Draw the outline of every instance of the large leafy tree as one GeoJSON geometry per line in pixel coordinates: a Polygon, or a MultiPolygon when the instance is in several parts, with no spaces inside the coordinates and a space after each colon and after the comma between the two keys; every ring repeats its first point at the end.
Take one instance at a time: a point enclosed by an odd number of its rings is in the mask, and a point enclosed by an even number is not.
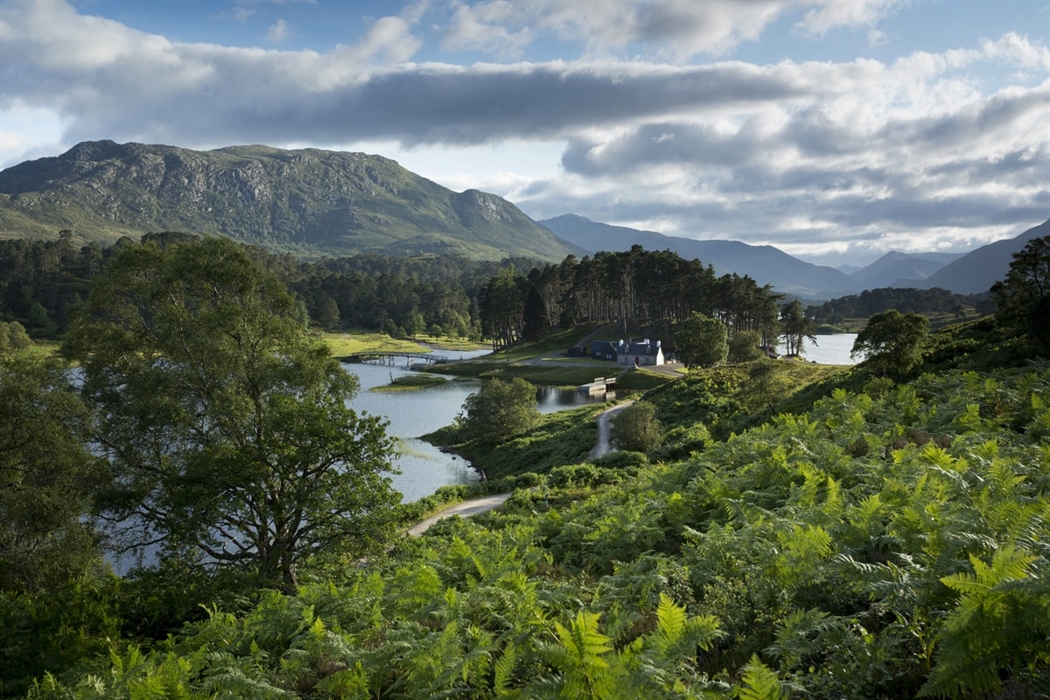
{"type": "Polygon", "coordinates": [[[393,446],[379,418],[359,415],[348,404],[358,388],[356,379],[341,369],[322,343],[306,333],[304,310],[277,278],[254,263],[242,247],[219,238],[161,246],[154,243],[127,246],[93,287],[83,314],[75,323],[62,349],[83,365],[83,394],[98,411],[97,445],[111,464],[113,481],[103,506],[125,547],[158,547],[162,557],[184,560],[206,567],[227,567],[254,576],[257,583],[294,591],[300,565],[315,554],[359,556],[384,538],[397,496],[387,477],[393,446]]]}
{"type": "Polygon", "coordinates": [[[533,428],[539,423],[540,415],[536,406],[536,391],[534,386],[519,377],[509,381],[493,380],[486,381],[479,391],[468,396],[463,406],[461,428],[466,438],[493,444],[502,443],[533,428]]]}
{"type": "Polygon", "coordinates": [[[1028,241],[1022,250],[1014,254],[1009,271],[1005,279],[996,283],[991,289],[997,305],[997,319],[999,324],[1027,335],[1044,351],[1050,350],[1050,235],[1028,241]]]}
{"type": "Polygon", "coordinates": [[[872,315],[864,329],[857,335],[850,356],[865,355],[870,368],[885,375],[902,376],[921,363],[923,351],[929,336],[929,322],[925,317],[914,313],[902,314],[894,309],[872,315]]]}
{"type": "Polygon", "coordinates": [[[655,417],[656,407],[651,403],[639,400],[621,411],[613,423],[611,437],[618,447],[625,450],[641,452],[647,452],[654,449],[660,445],[663,439],[663,432],[661,422],[655,417]]]}
{"type": "Polygon", "coordinates": [[[23,352],[0,349],[0,590],[22,592],[52,590],[77,579],[101,559],[96,535],[85,517],[91,509],[91,501],[104,476],[99,460],[85,449],[91,425],[89,413],[70,386],[71,378],[67,366],[55,359],[42,359],[23,352]]]}
{"type": "Polygon", "coordinates": [[[728,357],[727,328],[723,322],[698,312],[694,312],[681,323],[675,333],[676,352],[681,362],[691,369],[695,367],[713,367],[724,363],[728,357]]]}

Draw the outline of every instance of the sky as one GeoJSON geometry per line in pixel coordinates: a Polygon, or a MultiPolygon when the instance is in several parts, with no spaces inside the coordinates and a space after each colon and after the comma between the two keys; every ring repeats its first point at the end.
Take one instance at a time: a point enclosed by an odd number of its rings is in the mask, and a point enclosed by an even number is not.
{"type": "Polygon", "coordinates": [[[0,0],[0,168],[65,151],[85,139],[164,144],[203,150],[241,144],[377,153],[455,191],[474,188],[504,196],[536,220],[572,213],[597,221],[695,239],[730,239],[770,245],[812,262],[864,264],[891,250],[960,252],[1019,233],[1050,218],[1050,0],[756,0],[744,1],[484,0],[478,1],[192,0],[0,0]]]}

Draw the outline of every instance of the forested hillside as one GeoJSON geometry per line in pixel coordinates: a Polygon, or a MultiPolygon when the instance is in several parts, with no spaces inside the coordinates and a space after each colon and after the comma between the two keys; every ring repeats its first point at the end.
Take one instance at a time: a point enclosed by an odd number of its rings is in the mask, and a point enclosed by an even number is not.
{"type": "MultiPolygon", "coordinates": [[[[748,278],[731,275],[716,277],[711,267],[667,252],[647,252],[638,247],[624,253],[602,253],[579,260],[570,255],[556,265],[518,257],[488,262],[453,256],[404,257],[367,255],[303,262],[288,254],[278,255],[257,247],[245,247],[251,256],[280,277],[303,302],[313,324],[325,330],[362,329],[409,337],[423,334],[490,338],[498,349],[524,339],[536,340],[556,327],[569,328],[582,323],[617,324],[622,335],[647,334],[670,342],[674,326],[695,310],[717,317],[734,330],[760,332],[767,344],[774,344],[778,331],[778,296],[748,278]]],[[[54,241],[0,240],[0,319],[19,322],[35,337],[61,337],[69,326],[72,310],[85,302],[92,279],[103,273],[110,259],[133,242],[126,238],[114,247],[77,246],[69,234],[54,241]]],[[[199,239],[193,235],[167,232],[146,235],[143,240],[163,246],[199,239]]]]}
{"type": "MultiPolygon", "coordinates": [[[[162,566],[118,579],[87,559],[62,571],[41,567],[34,582],[7,576],[0,604],[2,692],[34,698],[258,697],[289,698],[911,698],[1039,698],[1050,692],[1050,335],[1045,324],[1050,238],[1028,245],[995,292],[1000,316],[940,330],[923,340],[914,369],[870,362],[806,377],[792,363],[762,359],[730,368],[698,371],[639,398],[659,438],[655,445],[582,463],[577,458],[483,483],[475,490],[512,493],[501,512],[443,522],[418,539],[399,534],[428,508],[428,503],[375,512],[377,529],[342,543],[346,551],[298,549],[294,580],[272,573],[262,545],[220,566],[189,555],[195,546],[221,541],[211,529],[250,502],[284,523],[288,505],[331,496],[323,489],[282,491],[286,473],[323,457],[332,435],[313,402],[347,422],[359,419],[324,399],[324,353],[289,331],[302,321],[272,275],[235,247],[222,247],[219,282],[191,242],[166,250],[138,245],[121,255],[91,293],[89,325],[75,325],[65,353],[86,362],[85,404],[79,408],[59,372],[12,348],[0,353],[0,440],[31,420],[56,459],[14,450],[34,474],[57,468],[75,481],[85,512],[156,504],[184,508],[191,520],[167,519],[162,566]],[[138,475],[98,500],[94,461],[81,440],[103,434],[121,473],[138,475]],[[207,381],[219,371],[244,380],[243,389],[207,381]],[[165,391],[145,392],[153,375],[166,381],[165,391]],[[135,403],[111,403],[130,390],[135,403]],[[150,472],[165,477],[160,493],[150,472]]],[[[535,449],[540,430],[551,447],[594,431],[593,413],[560,423],[555,417],[513,437],[478,433],[468,438],[523,451],[535,449]]],[[[5,516],[50,493],[44,480],[0,490],[5,516]]],[[[67,552],[91,552],[91,541],[73,537],[87,521],[67,516],[67,552]]],[[[356,508],[372,486],[345,492],[356,508]]],[[[429,502],[467,493],[461,486],[429,502]]]]}
{"type": "Polygon", "coordinates": [[[916,313],[940,319],[943,326],[945,322],[956,322],[966,319],[968,315],[981,315],[994,312],[995,307],[991,300],[990,289],[978,294],[955,294],[944,289],[923,289],[886,287],[868,290],[856,295],[851,295],[808,306],[806,313],[818,323],[839,324],[848,321],[862,321],[877,313],[893,309],[906,313],[916,313]]]}

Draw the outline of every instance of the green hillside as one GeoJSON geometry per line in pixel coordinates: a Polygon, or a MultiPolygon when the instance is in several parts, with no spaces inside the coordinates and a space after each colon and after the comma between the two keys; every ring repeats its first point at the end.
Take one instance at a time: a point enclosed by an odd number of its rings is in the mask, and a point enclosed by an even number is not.
{"type": "Polygon", "coordinates": [[[236,240],[303,255],[370,253],[402,255],[454,254],[482,260],[517,256],[557,262],[573,251],[503,198],[474,190],[457,193],[402,168],[395,161],[372,155],[307,149],[290,151],[260,146],[238,146],[203,152],[171,147],[104,141],[80,143],[62,156],[26,162],[0,172],[0,237],[56,237],[60,230],[71,230],[79,240],[105,242],[155,231],[177,231],[226,236],[236,240]]]}
{"type": "MultiPolygon", "coordinates": [[[[333,492],[301,483],[326,470],[337,484],[355,476],[327,457],[357,420],[343,398],[320,390],[352,390],[306,333],[294,298],[241,248],[217,239],[188,246],[126,246],[96,288],[62,349],[85,372],[79,400],[68,384],[68,364],[23,355],[28,338],[12,323],[0,332],[0,467],[0,545],[0,697],[64,700],[166,698],[491,698],[765,700],[931,698],[1033,700],[1050,695],[1050,362],[1043,271],[1050,255],[1050,237],[1027,246],[996,293],[1000,315],[942,328],[924,338],[915,363],[886,364],[889,348],[850,368],[763,359],[691,372],[631,398],[657,441],[586,461],[597,436],[596,405],[514,423],[495,415],[504,432],[483,432],[470,411],[442,433],[460,454],[490,452],[486,482],[449,487],[413,503],[395,505],[382,481],[333,492]],[[116,576],[99,560],[89,523],[90,508],[117,515],[130,505],[144,516],[169,511],[159,565],[116,576]],[[405,531],[447,503],[484,494],[506,494],[501,510],[442,520],[418,538],[405,531]],[[375,515],[374,526],[334,532],[313,549],[270,535],[311,522],[348,528],[375,515]],[[226,550],[239,519],[265,515],[257,546],[226,550]],[[279,547],[296,561],[291,577],[274,578],[270,553],[279,547]],[[99,436],[115,449],[105,466],[90,458],[99,436]],[[361,506],[362,511],[327,523],[332,507],[361,506]],[[327,385],[299,387],[318,375],[332,377],[327,385]],[[211,521],[229,525],[217,539],[211,521]]],[[[124,533],[150,545],[138,520],[124,533]]],[[[509,378],[515,363],[500,362],[491,375],[509,378]]],[[[379,463],[374,457],[356,464],[365,475],[379,463]]],[[[627,414],[613,418],[613,440],[627,414]]]]}

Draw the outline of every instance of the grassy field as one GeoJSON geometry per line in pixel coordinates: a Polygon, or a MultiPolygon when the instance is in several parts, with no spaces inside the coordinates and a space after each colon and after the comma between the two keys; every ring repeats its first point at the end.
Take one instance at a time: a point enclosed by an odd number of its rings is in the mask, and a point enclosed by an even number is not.
{"type": "Polygon", "coordinates": [[[342,357],[371,351],[384,352],[401,352],[424,353],[432,350],[427,345],[440,350],[469,351],[484,348],[484,344],[460,338],[436,337],[421,335],[414,339],[394,338],[386,334],[372,331],[351,331],[344,333],[321,332],[320,336],[328,345],[333,356],[342,357]]]}
{"type": "Polygon", "coordinates": [[[592,324],[586,324],[570,330],[553,332],[541,341],[518,345],[508,350],[493,354],[493,359],[497,359],[502,361],[515,362],[531,359],[554,352],[562,352],[566,353],[569,348],[577,344],[597,327],[592,324]]]}

